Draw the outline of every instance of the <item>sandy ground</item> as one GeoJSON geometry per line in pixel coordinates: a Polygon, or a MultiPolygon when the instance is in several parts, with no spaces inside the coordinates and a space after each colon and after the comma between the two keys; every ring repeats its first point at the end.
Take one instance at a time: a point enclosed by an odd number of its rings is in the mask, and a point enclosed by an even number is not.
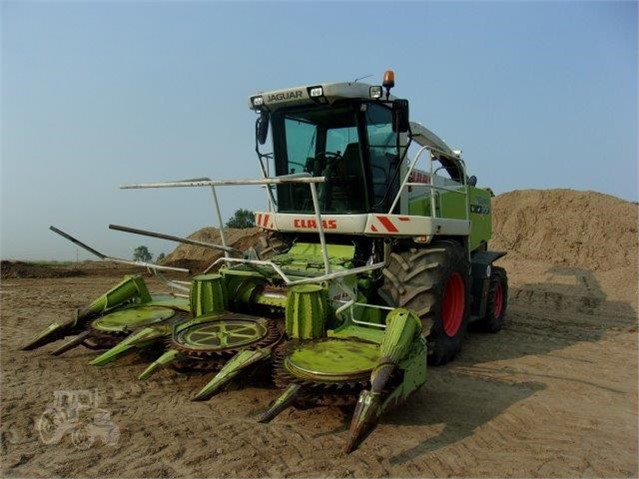
{"type": "Polygon", "coordinates": [[[619,270],[596,274],[582,269],[502,260],[510,271],[511,297],[507,327],[498,335],[469,334],[460,358],[448,366],[430,369],[428,382],[406,405],[384,416],[379,426],[358,451],[350,455],[342,453],[351,413],[337,408],[289,409],[268,425],[258,424],[254,418],[278,393],[267,387],[235,387],[205,403],[188,400],[208,379],[202,375],[185,376],[166,369],[144,384],[136,380],[146,361],[135,355],[102,369],[86,365],[95,353],[81,348],[55,359],[48,354],[52,345],[33,352],[20,352],[16,347],[48,323],[67,316],[88,297],[102,292],[119,278],[108,275],[53,279],[9,279],[2,282],[1,340],[2,390],[2,475],[25,477],[183,477],[334,476],[338,477],[431,476],[612,476],[637,477],[638,472],[637,328],[636,271],[619,270]],[[43,445],[35,428],[36,421],[53,400],[55,390],[97,389],[101,408],[108,410],[121,435],[114,447],[97,442],[87,450],[77,450],[68,434],[57,444],[43,445]]]}

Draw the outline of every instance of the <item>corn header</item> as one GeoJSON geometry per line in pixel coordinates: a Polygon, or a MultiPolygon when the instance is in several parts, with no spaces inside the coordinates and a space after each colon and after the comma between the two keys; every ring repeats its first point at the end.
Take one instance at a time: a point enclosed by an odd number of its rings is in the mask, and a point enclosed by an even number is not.
{"type": "MultiPolygon", "coordinates": [[[[188,270],[169,266],[132,262],[157,274],[170,292],[152,295],[141,276],[131,275],[65,321],[52,324],[23,349],[33,349],[63,339],[52,352],[55,356],[80,345],[101,351],[90,363],[104,367],[126,354],[144,351],[154,353],[156,359],[140,372],[140,380],[152,380],[157,369],[168,367],[178,371],[201,371],[212,378],[192,399],[208,400],[240,375],[254,372],[269,377],[281,393],[257,419],[268,423],[287,407],[305,405],[351,405],[354,411],[345,450],[352,452],[371,431],[386,410],[403,402],[426,381],[427,364],[443,364],[459,353],[469,323],[495,333],[502,327],[508,298],[506,271],[492,264],[505,253],[488,251],[491,228],[491,190],[476,187],[477,179],[468,175],[461,156],[427,128],[409,120],[408,101],[393,97],[394,75],[389,70],[380,86],[354,82],[313,85],[259,94],[248,99],[257,116],[255,135],[261,178],[252,180],[194,180],[124,185],[124,189],[205,188],[212,193],[222,244],[209,243],[113,224],[112,229],[220,250],[224,255],[188,282],[165,278],[163,271],[191,274],[188,270]],[[216,189],[241,185],[262,186],[266,191],[266,210],[255,213],[255,223],[263,230],[267,248],[242,252],[227,245],[216,189]]],[[[52,230],[106,261],[132,263],[99,252],[53,226],[52,230]]]]}

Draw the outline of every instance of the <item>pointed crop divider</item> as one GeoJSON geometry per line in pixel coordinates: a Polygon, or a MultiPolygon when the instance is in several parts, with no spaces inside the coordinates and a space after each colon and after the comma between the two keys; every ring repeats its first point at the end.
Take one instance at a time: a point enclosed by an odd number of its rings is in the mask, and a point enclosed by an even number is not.
{"type": "Polygon", "coordinates": [[[363,390],[360,394],[351,422],[348,441],[345,448],[345,452],[349,453],[355,450],[376,426],[382,413],[387,407],[387,397],[382,402],[382,393],[392,374],[400,362],[407,354],[412,343],[421,333],[421,323],[418,317],[408,309],[398,308],[388,314],[386,319],[387,327],[380,348],[380,359],[371,374],[371,390],[363,390]]]}
{"type": "Polygon", "coordinates": [[[152,363],[138,378],[140,380],[144,380],[148,379],[151,375],[155,373],[157,369],[170,363],[179,355],[179,351],[175,350],[168,350],[152,363]]]}
{"type": "Polygon", "coordinates": [[[70,334],[82,319],[80,310],[76,310],[75,316],[61,323],[55,322],[51,324],[36,336],[33,340],[26,344],[20,349],[24,350],[33,350],[52,342],[61,339],[70,334]]]}
{"type": "Polygon", "coordinates": [[[163,337],[162,331],[152,327],[146,327],[136,333],[134,333],[127,337],[115,346],[107,351],[98,356],[88,363],[91,365],[98,366],[103,366],[113,361],[126,354],[131,352],[136,348],[144,347],[148,343],[160,338],[163,337]]]}
{"type": "Polygon", "coordinates": [[[64,335],[65,328],[64,323],[62,324],[54,322],[41,332],[32,340],[20,348],[25,351],[36,349],[44,345],[54,341],[58,339],[64,335]]]}
{"type": "Polygon", "coordinates": [[[212,380],[193,397],[192,401],[199,401],[206,400],[216,394],[242,371],[262,360],[271,356],[271,348],[261,348],[254,350],[245,350],[241,351],[228,361],[212,380]]]}
{"type": "Polygon", "coordinates": [[[61,346],[52,352],[50,353],[55,356],[58,356],[78,346],[85,340],[90,337],[93,332],[94,331],[88,330],[81,333],[70,340],[66,342],[61,346]]]}
{"type": "Polygon", "coordinates": [[[278,397],[268,410],[263,413],[258,419],[258,422],[263,423],[267,423],[269,422],[289,406],[294,400],[301,388],[300,384],[293,383],[278,397]]]}
{"type": "MultiPolygon", "coordinates": [[[[123,280],[104,294],[94,300],[87,306],[76,311],[75,317],[61,323],[55,322],[48,326],[31,341],[21,348],[23,350],[32,350],[63,338],[78,331],[80,327],[84,322],[102,313],[106,310],[120,305],[132,299],[136,298],[142,302],[147,302],[151,300],[151,297],[143,279],[138,276],[126,275],[123,280]]],[[[59,348],[56,355],[61,354],[68,349],[59,348]]]]}
{"type": "Polygon", "coordinates": [[[361,443],[372,431],[376,425],[381,414],[380,395],[364,389],[360,394],[351,422],[349,433],[349,439],[344,452],[349,453],[356,449],[361,443]]]}

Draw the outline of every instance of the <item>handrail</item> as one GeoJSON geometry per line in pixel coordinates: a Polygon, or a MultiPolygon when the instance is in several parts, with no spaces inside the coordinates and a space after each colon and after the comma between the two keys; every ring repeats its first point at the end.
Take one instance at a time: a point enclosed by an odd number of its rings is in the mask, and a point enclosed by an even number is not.
{"type": "MultiPolygon", "coordinates": [[[[215,211],[218,222],[222,247],[227,248],[224,232],[224,228],[215,187],[222,186],[254,185],[301,184],[308,184],[312,200],[322,252],[326,276],[331,274],[331,267],[327,250],[322,219],[317,192],[316,184],[327,182],[325,177],[314,177],[306,172],[269,178],[236,180],[212,180],[208,178],[200,178],[193,180],[129,184],[121,185],[120,189],[174,188],[183,187],[211,187],[213,196],[215,211]]],[[[225,249],[224,258],[229,259],[229,254],[225,249]]],[[[208,267],[207,271],[213,267],[214,263],[208,267]]]]}
{"type": "Polygon", "coordinates": [[[402,182],[402,184],[389,210],[388,214],[392,214],[392,213],[400,199],[402,191],[403,191],[409,178],[412,173],[414,168],[423,152],[430,148],[427,146],[423,146],[419,150],[411,164],[407,173],[402,182]]]}
{"type": "Polygon", "coordinates": [[[433,172],[433,163],[434,157],[432,153],[436,148],[425,145],[419,149],[414,159],[411,163],[394,200],[389,210],[388,214],[393,214],[393,211],[397,205],[406,186],[430,188],[430,195],[431,213],[430,217],[437,218],[435,199],[435,190],[447,191],[463,195],[465,196],[465,220],[469,222],[470,218],[468,186],[465,171],[465,166],[462,160],[459,160],[463,167],[463,181],[461,184],[462,190],[432,184],[436,175],[433,172]],[[430,183],[426,183],[410,182],[409,179],[422,154],[425,150],[429,150],[429,177],[430,183]]]}
{"type": "Polygon", "coordinates": [[[308,184],[325,183],[326,177],[319,177],[291,175],[277,177],[260,179],[222,180],[209,180],[183,181],[176,181],[149,183],[125,184],[120,186],[120,189],[137,189],[160,188],[195,187],[227,186],[250,185],[267,185],[288,184],[297,183],[308,184]]]}
{"type": "Polygon", "coordinates": [[[280,276],[287,286],[292,286],[301,284],[318,283],[330,280],[383,268],[385,263],[381,262],[355,268],[347,269],[340,271],[326,273],[323,275],[296,280],[292,280],[282,269],[279,265],[267,260],[254,260],[248,259],[220,257],[203,272],[206,274],[219,264],[224,262],[229,263],[249,264],[259,266],[266,266],[270,267],[280,276]]]}

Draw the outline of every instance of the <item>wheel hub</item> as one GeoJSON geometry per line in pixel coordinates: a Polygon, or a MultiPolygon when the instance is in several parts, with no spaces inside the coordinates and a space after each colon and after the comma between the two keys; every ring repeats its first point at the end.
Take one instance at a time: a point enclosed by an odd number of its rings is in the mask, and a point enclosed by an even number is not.
{"type": "Polygon", "coordinates": [[[180,325],[175,329],[171,343],[171,347],[181,352],[185,361],[189,364],[188,358],[198,359],[199,368],[206,364],[209,368],[209,360],[218,361],[224,361],[231,357],[241,350],[252,348],[268,347],[279,341],[282,335],[280,326],[274,320],[235,313],[223,313],[198,318],[180,325]]]}
{"type": "Polygon", "coordinates": [[[259,341],[265,337],[268,333],[266,325],[264,324],[265,320],[229,319],[219,319],[212,322],[196,324],[178,333],[176,340],[182,345],[192,349],[221,350],[221,349],[241,347],[259,341]]]}
{"type": "Polygon", "coordinates": [[[463,319],[465,308],[465,284],[462,277],[458,272],[453,272],[447,281],[444,290],[442,308],[442,320],[444,331],[449,337],[454,337],[459,330],[463,319]]]}

